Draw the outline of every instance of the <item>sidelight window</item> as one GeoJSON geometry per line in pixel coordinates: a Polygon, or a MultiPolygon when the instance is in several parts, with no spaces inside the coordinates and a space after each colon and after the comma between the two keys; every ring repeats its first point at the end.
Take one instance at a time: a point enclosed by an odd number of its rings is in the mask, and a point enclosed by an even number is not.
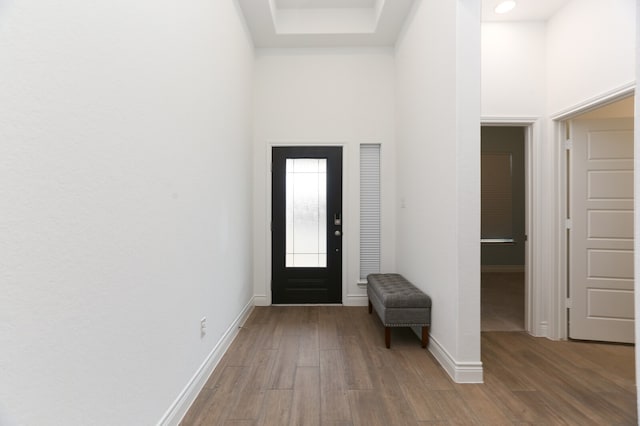
{"type": "Polygon", "coordinates": [[[368,274],[380,272],[380,235],[381,231],[380,218],[381,199],[380,192],[380,144],[361,144],[360,149],[360,279],[365,280],[368,274]]]}

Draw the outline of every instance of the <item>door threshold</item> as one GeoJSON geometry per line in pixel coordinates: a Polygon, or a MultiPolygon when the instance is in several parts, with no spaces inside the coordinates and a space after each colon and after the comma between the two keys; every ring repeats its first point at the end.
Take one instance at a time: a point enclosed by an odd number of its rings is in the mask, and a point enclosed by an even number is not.
{"type": "Polygon", "coordinates": [[[270,306],[287,306],[291,307],[300,306],[344,306],[343,303],[329,303],[325,304],[317,303],[318,304],[312,303],[308,303],[310,304],[273,304],[270,306]]]}

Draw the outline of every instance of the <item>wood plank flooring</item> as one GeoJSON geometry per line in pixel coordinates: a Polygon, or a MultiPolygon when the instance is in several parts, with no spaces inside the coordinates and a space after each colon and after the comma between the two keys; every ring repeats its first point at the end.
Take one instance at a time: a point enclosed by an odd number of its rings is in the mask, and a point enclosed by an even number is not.
{"type": "Polygon", "coordinates": [[[483,272],[481,275],[481,331],[525,331],[524,316],[525,287],[524,278],[524,272],[483,272]]]}
{"type": "Polygon", "coordinates": [[[487,332],[482,334],[482,355],[485,383],[476,385],[455,384],[428,351],[420,348],[420,340],[408,329],[393,329],[391,349],[385,349],[383,327],[376,315],[368,315],[366,307],[256,307],[185,417],[181,425],[432,425],[436,424],[489,425],[530,424],[637,425],[634,368],[634,350],[632,346],[571,342],[556,342],[543,338],[534,338],[522,332],[487,332]]]}

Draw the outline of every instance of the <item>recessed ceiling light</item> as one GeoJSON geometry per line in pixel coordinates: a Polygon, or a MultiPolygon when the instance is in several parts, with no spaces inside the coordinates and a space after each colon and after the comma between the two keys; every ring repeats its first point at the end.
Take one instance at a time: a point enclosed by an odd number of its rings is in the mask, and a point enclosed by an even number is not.
{"type": "Polygon", "coordinates": [[[504,1],[497,5],[495,9],[495,13],[502,14],[506,13],[510,11],[516,6],[516,2],[512,0],[507,0],[509,1],[504,1]]]}

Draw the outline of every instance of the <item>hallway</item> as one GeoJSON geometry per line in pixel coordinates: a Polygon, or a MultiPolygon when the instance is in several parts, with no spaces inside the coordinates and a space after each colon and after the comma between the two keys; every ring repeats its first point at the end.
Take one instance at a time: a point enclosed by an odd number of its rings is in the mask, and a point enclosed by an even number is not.
{"type": "Polygon", "coordinates": [[[534,338],[519,332],[483,333],[482,342],[485,385],[455,385],[427,350],[420,349],[419,340],[407,329],[393,329],[391,351],[384,348],[382,325],[375,315],[369,316],[365,307],[257,307],[183,420],[182,425],[219,425],[223,424],[296,425],[418,425],[436,422],[463,424],[517,424],[522,423],[567,424],[635,424],[634,348],[630,346],[551,341],[543,338],[534,338]],[[601,368],[606,360],[608,368],[601,368]]]}
{"type": "MultiPolygon", "coordinates": [[[[520,0],[512,14],[496,14],[492,0],[240,0],[60,2],[0,1],[0,130],[2,290],[0,302],[0,425],[111,425],[246,424],[551,423],[636,422],[631,347],[545,341],[533,338],[501,319],[502,307],[490,304],[483,311],[497,316],[481,325],[481,127],[525,127],[527,326],[537,337],[566,338],[566,317],[584,306],[567,291],[566,254],[568,206],[563,193],[570,158],[565,121],[598,105],[633,95],[640,80],[638,59],[640,8],[635,0],[520,0]],[[342,265],[338,307],[274,308],[274,250],[273,149],[292,146],[342,148],[342,208],[322,215],[331,240],[317,238],[317,258],[327,250],[342,265]],[[430,355],[409,330],[394,330],[391,350],[386,350],[380,321],[366,313],[366,275],[374,271],[400,273],[433,299],[430,355]],[[367,149],[379,151],[374,162],[367,162],[367,149]],[[367,186],[367,174],[380,185],[367,186]]],[[[640,292],[630,292],[629,282],[640,283],[631,252],[600,251],[627,264],[622,278],[615,263],[606,276],[626,281],[627,288],[612,288],[625,305],[624,322],[640,316],[640,292]]],[[[640,184],[626,186],[626,199],[640,200],[640,184]]],[[[624,221],[639,223],[640,211],[626,209],[624,221]]],[[[618,318],[602,308],[591,316],[618,318]]],[[[640,253],[640,238],[634,238],[634,253],[640,253]]],[[[634,97],[634,111],[640,111],[640,97],[634,97]]],[[[523,263],[488,262],[496,267],[523,263]]]]}

